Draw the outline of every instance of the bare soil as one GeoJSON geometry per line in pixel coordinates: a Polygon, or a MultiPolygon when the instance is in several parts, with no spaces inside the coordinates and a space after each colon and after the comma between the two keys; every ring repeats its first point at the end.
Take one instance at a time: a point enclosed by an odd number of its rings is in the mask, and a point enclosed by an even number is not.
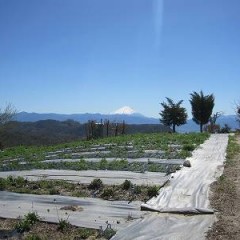
{"type": "MultiPolygon", "coordinates": [[[[213,193],[210,200],[211,202],[211,206],[218,211],[217,215],[218,221],[214,223],[212,229],[208,232],[207,237],[208,240],[240,240],[240,152],[234,158],[229,160],[225,166],[223,174],[218,181],[213,183],[211,187],[213,193]]],[[[238,134],[238,144],[240,144],[240,137],[238,134]]]]}
{"type": "Polygon", "coordinates": [[[66,240],[72,240],[87,239],[89,240],[100,239],[102,240],[107,238],[105,238],[100,236],[98,230],[82,228],[69,225],[66,229],[62,230],[58,230],[58,224],[55,224],[43,222],[38,222],[36,223],[32,226],[31,227],[30,231],[27,231],[22,234],[16,233],[11,236],[10,232],[12,232],[15,227],[15,225],[21,220],[15,219],[8,219],[0,218],[0,239],[4,239],[15,240],[19,239],[26,240],[24,239],[47,240],[51,239],[66,240]]]}

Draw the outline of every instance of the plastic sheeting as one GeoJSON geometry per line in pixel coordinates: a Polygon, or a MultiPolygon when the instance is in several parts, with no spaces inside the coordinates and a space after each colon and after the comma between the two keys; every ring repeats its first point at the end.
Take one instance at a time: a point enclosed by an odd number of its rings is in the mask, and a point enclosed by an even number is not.
{"type": "Polygon", "coordinates": [[[164,185],[169,178],[170,177],[165,175],[165,173],[153,172],[138,173],[127,171],[116,171],[100,170],[96,171],[92,170],[83,171],[65,170],[27,170],[25,171],[16,171],[0,172],[0,177],[5,178],[10,175],[15,176],[21,176],[30,180],[36,181],[45,179],[46,180],[65,180],[78,183],[84,183],[88,184],[95,178],[99,178],[104,182],[102,183],[110,185],[113,184],[122,184],[126,179],[130,180],[133,184],[142,185],[160,185],[160,186],[164,185]]]}
{"type": "Polygon", "coordinates": [[[141,202],[135,201],[129,203],[126,201],[109,201],[93,198],[82,198],[70,197],[55,195],[44,195],[22,194],[0,191],[0,217],[13,218],[17,218],[26,214],[31,211],[36,211],[43,221],[53,222],[58,223],[60,219],[66,219],[73,225],[84,227],[97,229],[101,226],[105,229],[107,221],[113,229],[120,229],[125,227],[131,223],[128,219],[137,219],[142,217],[146,212],[139,211],[141,202]],[[61,208],[68,206],[75,206],[79,211],[60,210],[61,208]]]}
{"type": "Polygon", "coordinates": [[[165,213],[168,208],[171,211],[175,210],[175,213],[178,209],[182,212],[185,208],[188,212],[192,209],[194,213],[197,209],[208,211],[209,207],[209,202],[208,198],[209,186],[216,178],[219,166],[223,166],[228,139],[228,135],[212,135],[199,149],[194,152],[192,157],[188,159],[192,163],[190,168],[185,167],[180,171],[176,172],[171,179],[170,184],[160,191],[159,195],[155,198],[150,199],[147,203],[142,205],[142,207],[162,212],[163,210],[165,213]]]}
{"type": "Polygon", "coordinates": [[[143,219],[135,222],[123,230],[118,231],[116,235],[112,239],[116,240],[121,239],[169,239],[194,240],[205,239],[205,233],[213,223],[215,219],[215,214],[205,214],[213,212],[209,204],[208,196],[211,183],[222,174],[228,140],[228,135],[222,134],[216,134],[218,135],[213,135],[198,148],[193,153],[192,157],[187,159],[191,162],[192,168],[184,168],[173,175],[168,185],[161,189],[158,196],[149,200],[146,204],[142,204],[142,208],[165,213],[149,213],[149,215],[143,219]],[[202,214],[188,216],[189,213],[200,213],[202,214]]]}
{"type": "Polygon", "coordinates": [[[135,221],[126,228],[118,231],[116,235],[110,239],[115,240],[127,240],[131,239],[138,240],[197,240],[204,239],[205,232],[215,219],[215,215],[200,215],[188,216],[173,214],[161,214],[153,213],[141,219],[135,221]]]}

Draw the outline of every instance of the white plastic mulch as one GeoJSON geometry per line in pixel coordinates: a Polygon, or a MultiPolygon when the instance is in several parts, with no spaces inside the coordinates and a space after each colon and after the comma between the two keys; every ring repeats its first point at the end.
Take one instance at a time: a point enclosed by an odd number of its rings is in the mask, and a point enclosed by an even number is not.
{"type": "Polygon", "coordinates": [[[65,180],[73,182],[81,183],[85,183],[87,184],[91,182],[94,178],[100,178],[104,184],[110,185],[115,184],[122,184],[126,179],[130,180],[133,184],[142,185],[163,185],[170,178],[165,173],[153,172],[148,172],[142,173],[127,171],[120,171],[98,170],[96,171],[94,170],[78,171],[70,170],[26,170],[22,171],[18,171],[0,172],[0,177],[5,178],[10,175],[16,177],[21,176],[30,180],[34,181],[46,179],[44,180],[65,180]]]}
{"type": "Polygon", "coordinates": [[[222,174],[228,140],[228,135],[224,134],[213,135],[193,152],[193,156],[189,159],[192,166],[191,168],[183,168],[174,174],[168,185],[161,189],[159,195],[155,198],[150,199],[146,204],[142,204],[142,207],[146,209],[158,211],[159,213],[153,213],[141,220],[135,222],[125,229],[118,231],[113,239],[130,239],[127,237],[131,235],[131,239],[171,239],[194,240],[205,239],[205,234],[211,226],[215,220],[215,214],[205,214],[213,212],[209,203],[208,197],[211,183],[222,174]],[[184,214],[195,213],[201,213],[198,215],[184,215],[184,214]]]}

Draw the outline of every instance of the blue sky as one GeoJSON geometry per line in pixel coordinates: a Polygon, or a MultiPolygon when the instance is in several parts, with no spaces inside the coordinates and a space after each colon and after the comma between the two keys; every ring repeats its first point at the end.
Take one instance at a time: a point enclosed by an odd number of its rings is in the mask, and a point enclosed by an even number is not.
{"type": "Polygon", "coordinates": [[[108,113],[126,105],[147,116],[159,117],[160,103],[169,97],[176,101],[183,99],[183,106],[187,108],[190,119],[191,111],[189,100],[191,92],[203,90],[205,94],[215,94],[215,106],[214,111],[222,111],[226,114],[233,114],[235,105],[240,99],[239,93],[240,89],[240,0],[234,0],[55,0],[0,0],[0,107],[10,102],[20,111],[34,112],[77,113],[93,112],[108,113]]]}

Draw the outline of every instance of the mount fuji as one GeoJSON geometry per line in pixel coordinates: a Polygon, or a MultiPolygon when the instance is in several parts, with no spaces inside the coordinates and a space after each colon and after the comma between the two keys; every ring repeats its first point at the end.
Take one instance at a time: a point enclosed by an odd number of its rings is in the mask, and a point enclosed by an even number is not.
{"type": "Polygon", "coordinates": [[[136,111],[132,109],[132,108],[128,106],[123,106],[125,107],[122,107],[118,109],[112,113],[110,114],[123,114],[128,115],[137,113],[136,112],[136,111]]]}

